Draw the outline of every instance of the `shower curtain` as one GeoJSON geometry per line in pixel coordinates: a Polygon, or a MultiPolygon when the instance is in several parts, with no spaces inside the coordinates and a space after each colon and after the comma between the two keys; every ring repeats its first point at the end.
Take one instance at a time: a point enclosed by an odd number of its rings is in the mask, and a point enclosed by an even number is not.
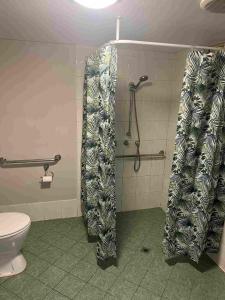
{"type": "Polygon", "coordinates": [[[197,262],[204,251],[211,252],[218,252],[225,216],[225,168],[224,164],[225,158],[225,52],[221,51],[214,52],[204,51],[191,51],[187,58],[180,104],[175,145],[169,189],[168,204],[163,244],[166,257],[170,258],[178,256],[189,256],[193,261],[197,262]]]}
{"type": "Polygon", "coordinates": [[[84,92],[83,117],[82,149],[81,162],[81,195],[83,215],[86,224],[89,241],[97,241],[97,263],[103,268],[116,263],[116,210],[115,187],[115,112],[114,108],[115,104],[115,96],[117,72],[117,51],[115,47],[108,45],[98,50],[94,55],[92,55],[87,59],[85,71],[84,92]]]}

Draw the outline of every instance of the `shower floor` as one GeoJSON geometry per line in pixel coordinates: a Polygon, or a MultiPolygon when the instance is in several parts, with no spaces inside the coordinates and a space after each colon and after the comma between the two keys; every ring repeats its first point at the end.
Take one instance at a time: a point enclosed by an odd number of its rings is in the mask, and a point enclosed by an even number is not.
{"type": "Polygon", "coordinates": [[[118,267],[111,267],[104,271],[96,265],[95,250],[95,245],[87,243],[85,229],[81,218],[64,219],[38,222],[33,222],[28,238],[23,248],[23,252],[28,262],[28,267],[22,274],[6,279],[0,278],[0,300],[39,300],[43,299],[48,300],[82,299],[101,300],[119,299],[180,300],[193,299],[200,300],[220,300],[225,299],[225,275],[207,256],[203,256],[198,266],[184,261],[171,265],[165,263],[161,245],[162,235],[165,216],[162,210],[158,208],[118,214],[118,224],[119,256],[118,267]]]}

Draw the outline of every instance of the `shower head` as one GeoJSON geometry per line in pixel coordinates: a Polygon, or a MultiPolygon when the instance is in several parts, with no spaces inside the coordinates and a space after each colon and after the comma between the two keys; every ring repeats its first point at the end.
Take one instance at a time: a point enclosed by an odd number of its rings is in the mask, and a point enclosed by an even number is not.
{"type": "Polygon", "coordinates": [[[143,82],[148,80],[148,76],[146,75],[144,75],[139,78],[139,82],[135,85],[135,89],[137,89],[141,83],[142,82],[143,82]]]}
{"type": "Polygon", "coordinates": [[[148,76],[146,75],[144,75],[139,78],[139,82],[143,82],[148,80],[148,76]]]}

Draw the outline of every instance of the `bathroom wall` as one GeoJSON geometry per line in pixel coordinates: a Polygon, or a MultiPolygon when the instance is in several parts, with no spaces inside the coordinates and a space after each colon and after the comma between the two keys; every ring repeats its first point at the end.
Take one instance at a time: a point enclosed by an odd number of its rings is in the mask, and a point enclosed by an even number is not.
{"type": "Polygon", "coordinates": [[[136,136],[134,121],[133,122],[133,134],[130,140],[126,135],[128,124],[129,98],[128,85],[130,81],[137,82],[141,75],[149,75],[149,82],[144,84],[137,92],[137,106],[139,121],[141,141],[141,153],[157,153],[161,150],[165,151],[168,158],[165,160],[142,160],[140,171],[135,173],[133,169],[133,159],[117,159],[116,164],[117,209],[123,211],[164,206],[166,201],[164,195],[165,186],[168,181],[169,171],[169,164],[172,153],[172,145],[174,144],[176,116],[177,110],[177,100],[181,85],[179,79],[180,74],[178,68],[180,59],[176,53],[166,52],[162,52],[162,49],[151,48],[139,48],[133,49],[132,45],[132,50],[124,48],[119,49],[118,72],[118,89],[116,103],[117,145],[117,154],[130,154],[135,153],[136,149],[134,143],[136,136]],[[129,140],[129,146],[124,146],[123,143],[125,139],[129,140]]]}
{"type": "Polygon", "coordinates": [[[166,151],[166,155],[164,175],[163,186],[162,201],[161,205],[163,209],[167,209],[166,208],[168,197],[168,191],[170,175],[174,150],[175,146],[175,141],[177,121],[179,106],[181,92],[184,73],[186,58],[188,51],[182,50],[175,53],[173,63],[173,67],[172,96],[170,106],[168,122],[167,136],[166,151]]]}
{"type": "Polygon", "coordinates": [[[0,156],[11,159],[48,158],[58,154],[62,154],[62,160],[56,165],[50,168],[55,174],[51,189],[40,189],[40,178],[44,173],[42,167],[0,169],[0,211],[15,210],[29,213],[33,220],[80,215],[79,189],[80,175],[79,163],[80,151],[80,135],[82,111],[82,100],[83,70],[85,57],[94,49],[81,46],[0,40],[0,134],[1,138],[0,147],[0,156]]]}
{"type": "MultiPolygon", "coordinates": [[[[82,117],[82,100],[85,57],[96,49],[85,46],[24,42],[0,40],[0,99],[1,103],[0,116],[0,155],[9,159],[46,158],[59,153],[63,159],[51,169],[55,173],[54,180],[50,189],[41,189],[39,182],[43,172],[42,167],[34,168],[0,169],[0,211],[13,210],[28,212],[34,220],[80,215],[80,160],[82,117]]],[[[133,126],[133,134],[128,146],[124,146],[123,141],[127,138],[129,100],[128,85],[130,81],[137,82],[141,75],[148,75],[151,84],[147,83],[137,92],[137,105],[141,138],[141,153],[156,153],[162,150],[166,151],[167,160],[143,160],[140,171],[136,174],[133,169],[133,159],[117,159],[116,164],[116,185],[118,210],[124,211],[154,207],[165,206],[169,170],[175,133],[177,103],[180,86],[179,60],[183,60],[176,53],[162,52],[162,48],[136,48],[132,45],[132,49],[120,48],[118,52],[118,84],[116,104],[116,122],[117,154],[135,153],[134,142],[136,138],[136,133],[133,126]]]]}

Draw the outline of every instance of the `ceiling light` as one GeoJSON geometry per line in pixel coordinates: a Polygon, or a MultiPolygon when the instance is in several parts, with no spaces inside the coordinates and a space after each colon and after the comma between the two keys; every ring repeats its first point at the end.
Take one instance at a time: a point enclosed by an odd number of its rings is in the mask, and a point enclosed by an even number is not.
{"type": "Polygon", "coordinates": [[[76,2],[86,7],[94,9],[99,9],[107,7],[117,2],[119,0],[73,0],[76,2]]]}

